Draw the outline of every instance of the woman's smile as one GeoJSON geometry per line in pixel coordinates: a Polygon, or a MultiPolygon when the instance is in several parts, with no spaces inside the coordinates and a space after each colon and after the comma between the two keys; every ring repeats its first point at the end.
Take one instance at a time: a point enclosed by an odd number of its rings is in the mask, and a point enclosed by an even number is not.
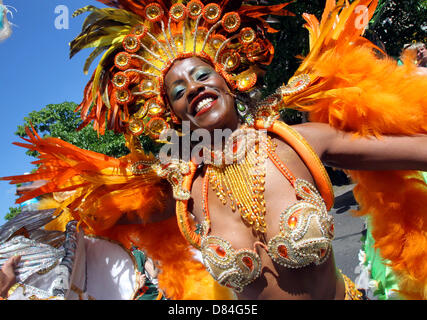
{"type": "Polygon", "coordinates": [[[217,101],[218,99],[218,95],[214,93],[208,92],[203,92],[194,98],[190,105],[190,112],[188,112],[194,116],[194,117],[198,117],[209,111],[214,105],[217,101]]]}

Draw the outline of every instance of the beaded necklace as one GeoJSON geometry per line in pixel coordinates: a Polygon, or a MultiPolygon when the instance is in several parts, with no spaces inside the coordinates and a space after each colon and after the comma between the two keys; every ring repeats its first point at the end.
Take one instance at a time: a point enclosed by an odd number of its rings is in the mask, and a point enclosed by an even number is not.
{"type": "Polygon", "coordinates": [[[211,187],[223,205],[229,204],[232,211],[239,211],[244,221],[250,225],[257,231],[264,233],[266,231],[265,214],[266,210],[264,196],[267,150],[272,141],[265,134],[257,130],[243,126],[243,127],[235,131],[228,139],[222,154],[217,153],[208,153],[209,156],[213,156],[214,161],[205,158],[205,162],[209,164],[204,178],[208,180],[211,187]],[[221,157],[219,162],[217,157],[221,157]]]}

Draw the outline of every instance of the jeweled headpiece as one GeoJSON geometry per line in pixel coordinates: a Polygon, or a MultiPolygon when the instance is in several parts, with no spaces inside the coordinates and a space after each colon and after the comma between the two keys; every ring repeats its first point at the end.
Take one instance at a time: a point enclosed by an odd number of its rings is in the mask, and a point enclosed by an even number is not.
{"type": "Polygon", "coordinates": [[[226,80],[232,90],[247,91],[255,87],[258,72],[261,66],[270,64],[274,53],[273,45],[265,38],[264,31],[275,32],[263,18],[269,14],[280,15],[291,15],[284,8],[288,3],[270,6],[251,5],[245,2],[230,0],[208,3],[197,0],[184,1],[108,0],[97,0],[113,8],[98,9],[90,5],[75,12],[74,16],[90,11],[83,25],[81,34],[71,44],[71,57],[83,48],[96,47],[87,60],[84,69],[86,73],[94,59],[105,51],[90,81],[86,87],[83,101],[79,106],[84,126],[93,121],[95,130],[103,134],[106,128],[133,136],[147,135],[154,139],[176,119],[172,111],[168,108],[164,93],[163,78],[175,60],[196,56],[210,63],[226,80]]]}

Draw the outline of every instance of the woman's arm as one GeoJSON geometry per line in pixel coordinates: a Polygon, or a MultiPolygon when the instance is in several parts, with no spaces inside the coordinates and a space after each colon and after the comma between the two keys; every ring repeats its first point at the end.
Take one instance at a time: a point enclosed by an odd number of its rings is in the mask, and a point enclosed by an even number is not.
{"type": "Polygon", "coordinates": [[[308,141],[319,156],[323,163],[337,168],[357,170],[416,170],[427,171],[427,135],[405,136],[384,136],[378,139],[374,137],[366,138],[357,138],[351,133],[347,133],[333,128],[327,124],[319,123],[307,123],[291,127],[297,131],[308,141]]]}

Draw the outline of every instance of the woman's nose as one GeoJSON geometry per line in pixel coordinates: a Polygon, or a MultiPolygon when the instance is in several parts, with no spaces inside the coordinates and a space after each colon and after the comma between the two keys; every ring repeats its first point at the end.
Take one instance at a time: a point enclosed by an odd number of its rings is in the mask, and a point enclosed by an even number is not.
{"type": "Polygon", "coordinates": [[[197,82],[193,82],[193,80],[189,85],[187,91],[187,99],[189,103],[199,94],[205,90],[205,89],[204,85],[197,82]]]}

